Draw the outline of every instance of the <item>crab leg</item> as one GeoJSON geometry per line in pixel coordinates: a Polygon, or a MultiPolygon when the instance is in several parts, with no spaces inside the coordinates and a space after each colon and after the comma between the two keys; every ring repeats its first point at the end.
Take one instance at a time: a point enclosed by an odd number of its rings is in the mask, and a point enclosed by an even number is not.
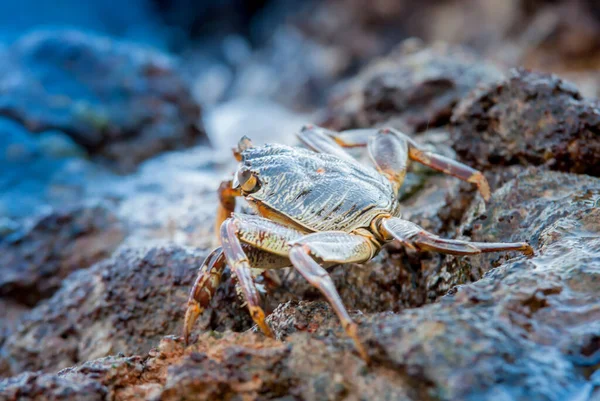
{"type": "Polygon", "coordinates": [[[476,184],[483,198],[489,201],[490,193],[489,185],[481,172],[455,160],[424,150],[416,142],[406,135],[396,130],[389,128],[383,129],[361,129],[338,132],[323,129],[323,132],[332,138],[339,146],[348,148],[369,146],[370,155],[378,165],[380,159],[385,159],[380,170],[396,185],[403,180],[405,170],[408,164],[407,159],[413,160],[443,173],[451,175],[461,180],[471,183],[476,184]],[[396,174],[391,173],[390,166],[394,167],[392,160],[394,149],[399,149],[403,151],[396,156],[401,160],[396,174]],[[404,154],[404,149],[408,149],[408,155],[404,154]],[[377,153],[384,152],[383,156],[377,153]],[[386,136],[386,139],[379,139],[386,136]]]}
{"type": "Polygon", "coordinates": [[[396,193],[401,186],[404,180],[409,161],[409,144],[406,140],[402,140],[393,135],[380,131],[376,135],[371,137],[368,144],[368,148],[369,154],[379,172],[387,178],[392,184],[396,193]]]}
{"type": "Polygon", "coordinates": [[[265,315],[260,305],[259,295],[252,277],[250,263],[246,254],[243,250],[240,242],[237,236],[237,228],[234,220],[228,218],[221,227],[221,239],[226,258],[238,280],[241,289],[246,300],[252,318],[261,330],[266,336],[273,337],[271,330],[265,321],[265,315]]]}
{"type": "Polygon", "coordinates": [[[187,307],[185,316],[183,334],[186,345],[189,339],[189,335],[195,322],[203,312],[205,308],[209,306],[211,300],[216,291],[221,280],[221,277],[226,265],[226,261],[221,246],[212,251],[205,260],[200,268],[196,279],[188,298],[187,307]]]}
{"type": "Polygon", "coordinates": [[[263,260],[260,265],[260,269],[289,266],[289,261],[286,256],[289,248],[288,242],[302,236],[302,233],[256,216],[244,215],[235,215],[223,223],[220,230],[223,250],[228,263],[238,280],[252,318],[265,335],[272,336],[272,332],[265,321],[265,313],[259,305],[259,295],[253,280],[251,264],[247,254],[242,246],[241,240],[260,249],[270,252],[270,260],[263,260]]]}
{"type": "Polygon", "coordinates": [[[459,255],[477,254],[489,252],[508,251],[519,251],[528,256],[533,255],[533,248],[528,244],[523,242],[519,243],[498,243],[472,242],[441,238],[425,230],[421,227],[409,221],[394,217],[382,219],[381,228],[382,234],[389,239],[396,239],[413,249],[422,250],[430,250],[448,254],[459,255]]]}
{"type": "Polygon", "coordinates": [[[368,354],[359,339],[357,326],[350,317],[330,277],[324,268],[320,266],[315,259],[325,262],[343,263],[362,262],[369,260],[375,253],[376,249],[372,242],[364,237],[343,232],[323,232],[308,235],[292,243],[292,248],[289,253],[289,257],[293,265],[307,281],[320,290],[323,295],[329,301],[342,324],[347,334],[354,342],[356,349],[364,360],[368,362],[368,354]]]}
{"type": "MultiPolygon", "coordinates": [[[[183,335],[186,342],[187,343],[194,324],[198,318],[209,305],[212,298],[216,292],[221,281],[221,277],[227,263],[225,255],[222,248],[218,247],[210,253],[203,263],[198,272],[197,277],[189,295],[184,323],[183,335]]],[[[242,244],[243,251],[247,256],[252,267],[252,276],[255,277],[262,273],[263,275],[270,271],[265,269],[273,269],[290,266],[291,265],[288,258],[269,253],[247,244],[242,244]]],[[[236,285],[236,291],[243,290],[239,282],[236,285]]]]}
{"type": "MultiPolygon", "coordinates": [[[[220,245],[220,239],[219,230],[222,223],[231,216],[235,209],[236,203],[236,197],[241,196],[240,188],[233,189],[232,180],[223,180],[221,183],[217,191],[219,202],[215,223],[215,231],[217,246],[220,245]]],[[[251,140],[244,135],[239,141],[236,148],[232,149],[235,160],[241,161],[241,153],[245,150],[251,148],[253,145],[251,140]]]]}
{"type": "Polygon", "coordinates": [[[339,145],[331,137],[334,132],[314,125],[304,125],[297,135],[298,139],[305,145],[314,151],[321,153],[326,153],[335,155],[347,161],[356,162],[356,160],[339,145]]]}
{"type": "MultiPolygon", "coordinates": [[[[380,129],[376,128],[364,128],[360,129],[352,129],[339,132],[330,130],[327,130],[327,134],[340,146],[344,148],[351,148],[366,147],[371,137],[377,134],[380,129]]],[[[418,144],[409,137],[407,137],[411,145],[418,147],[418,144]]]]}

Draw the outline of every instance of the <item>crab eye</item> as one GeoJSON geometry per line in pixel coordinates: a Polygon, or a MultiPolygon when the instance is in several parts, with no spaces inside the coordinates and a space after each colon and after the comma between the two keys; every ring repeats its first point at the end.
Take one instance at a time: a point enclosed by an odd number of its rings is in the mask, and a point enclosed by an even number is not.
{"type": "Polygon", "coordinates": [[[238,171],[237,178],[238,182],[242,190],[247,193],[251,193],[255,192],[260,188],[260,184],[258,178],[253,172],[248,169],[242,169],[238,171]]]}

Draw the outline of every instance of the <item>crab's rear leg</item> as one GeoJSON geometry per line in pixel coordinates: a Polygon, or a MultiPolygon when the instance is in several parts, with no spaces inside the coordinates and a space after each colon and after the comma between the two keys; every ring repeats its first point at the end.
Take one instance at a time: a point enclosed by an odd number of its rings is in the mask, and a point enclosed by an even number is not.
{"type": "Polygon", "coordinates": [[[326,153],[335,155],[345,160],[355,162],[354,158],[335,142],[331,137],[332,132],[321,127],[309,124],[302,127],[300,131],[297,135],[298,139],[306,146],[312,150],[321,153],[326,153]]]}
{"type": "Polygon", "coordinates": [[[226,261],[221,247],[218,247],[210,253],[203,263],[199,271],[196,279],[188,298],[187,307],[185,316],[183,334],[186,345],[189,339],[189,335],[195,322],[198,318],[208,306],[221,281],[221,277],[226,265],[226,261]]]}
{"type": "MultiPolygon", "coordinates": [[[[339,146],[349,148],[369,146],[369,151],[378,166],[382,159],[388,164],[393,164],[394,148],[403,150],[397,156],[400,162],[400,172],[404,171],[408,165],[408,159],[418,162],[440,172],[454,176],[461,180],[477,185],[479,191],[485,200],[489,200],[490,194],[489,184],[481,172],[455,160],[425,150],[408,136],[396,130],[389,128],[383,129],[360,129],[338,132],[322,129],[323,133],[329,136],[339,146]]],[[[400,184],[404,176],[403,172],[393,180],[397,184],[400,177],[400,184]]]]}
{"type": "Polygon", "coordinates": [[[340,263],[363,262],[368,260],[375,254],[377,249],[373,243],[364,237],[343,232],[322,232],[308,235],[292,243],[292,247],[288,254],[293,265],[307,281],[320,290],[332,306],[347,334],[354,342],[356,349],[365,361],[369,360],[366,350],[358,337],[357,325],[352,320],[343,304],[331,278],[323,267],[317,263],[317,258],[320,262],[329,263],[340,263]]]}
{"type": "Polygon", "coordinates": [[[533,250],[531,246],[525,242],[513,243],[472,242],[442,238],[409,221],[394,217],[386,218],[381,221],[380,230],[383,237],[390,240],[394,239],[398,240],[410,248],[420,250],[427,250],[456,255],[467,255],[491,252],[508,251],[518,251],[529,256],[533,255],[533,250]]]}

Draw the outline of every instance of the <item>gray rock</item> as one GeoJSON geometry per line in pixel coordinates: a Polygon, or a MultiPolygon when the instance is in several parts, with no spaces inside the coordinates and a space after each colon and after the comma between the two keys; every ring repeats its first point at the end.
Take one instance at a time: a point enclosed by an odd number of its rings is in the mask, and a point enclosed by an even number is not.
{"type": "Polygon", "coordinates": [[[27,372],[3,381],[0,385],[0,398],[4,400],[45,401],[59,401],[78,400],[103,401],[107,399],[108,392],[106,388],[91,378],[81,377],[76,380],[71,380],[49,374],[27,372]]]}

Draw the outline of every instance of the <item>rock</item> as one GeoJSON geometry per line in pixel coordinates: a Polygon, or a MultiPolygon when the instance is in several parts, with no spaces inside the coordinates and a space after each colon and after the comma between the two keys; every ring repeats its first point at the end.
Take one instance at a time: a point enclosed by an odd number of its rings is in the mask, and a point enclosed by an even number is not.
{"type": "MultiPolygon", "coordinates": [[[[593,222],[600,200],[600,185],[597,179],[583,175],[563,174],[530,168],[496,191],[487,205],[476,200],[466,212],[463,221],[458,231],[461,236],[477,241],[493,241],[516,242],[525,240],[535,248],[540,249],[540,254],[535,260],[541,259],[540,267],[544,266],[550,256],[544,257],[549,252],[556,257],[555,253],[544,250],[550,244],[566,235],[565,241],[569,240],[569,230],[575,238],[588,231],[593,232],[594,228],[593,222]]],[[[503,264],[515,254],[507,253],[477,255],[467,258],[449,257],[442,276],[453,277],[450,287],[468,281],[476,281],[492,268],[503,264]]],[[[572,263],[578,265],[583,262],[579,261],[580,255],[571,255],[572,263]]],[[[574,244],[570,253],[576,254],[579,247],[574,244]]],[[[593,242],[588,245],[593,249],[593,242]]],[[[563,248],[556,246],[557,251],[563,248]]]]}
{"type": "Polygon", "coordinates": [[[600,9],[597,3],[592,1],[574,1],[562,0],[551,2],[540,0],[518,2],[522,13],[522,23],[517,25],[525,26],[532,25],[536,27],[529,33],[541,39],[530,43],[526,41],[527,33],[523,34],[519,44],[523,46],[523,57],[519,64],[532,68],[549,72],[558,72],[596,70],[599,62],[596,51],[600,43],[598,36],[600,32],[600,9]]]}
{"type": "Polygon", "coordinates": [[[12,120],[0,116],[0,218],[4,220],[3,228],[0,232],[0,238],[21,228],[21,221],[46,212],[53,206],[65,207],[80,202],[90,184],[97,181],[107,173],[103,170],[80,157],[85,152],[65,134],[57,131],[47,131],[36,134],[27,131],[23,126],[12,120]]]}
{"type": "MultiPolygon", "coordinates": [[[[77,366],[65,369],[58,373],[59,378],[75,382],[92,378],[103,386],[108,395],[108,399],[124,400],[135,399],[152,399],[160,394],[161,385],[164,381],[167,366],[172,362],[173,357],[168,351],[168,347],[163,345],[164,352],[157,359],[152,358],[157,354],[156,350],[150,351],[148,357],[144,358],[137,356],[126,357],[121,355],[117,356],[111,356],[90,361],[77,366]]],[[[173,341],[167,337],[160,344],[168,344],[173,341]]],[[[81,392],[80,396],[86,396],[85,392],[81,392]]]]}
{"type": "Polygon", "coordinates": [[[358,76],[347,83],[330,98],[327,110],[319,123],[334,130],[389,125],[402,129],[408,133],[413,133],[435,127],[443,126],[449,122],[454,106],[470,91],[480,85],[496,81],[502,78],[502,73],[495,67],[484,62],[468,51],[460,47],[438,44],[431,47],[425,47],[419,42],[411,40],[405,42],[389,55],[368,65],[358,76]]]}
{"type": "Polygon", "coordinates": [[[455,110],[452,120],[453,145],[460,158],[472,166],[486,170],[492,166],[521,165],[545,165],[551,169],[600,176],[600,104],[594,100],[584,99],[575,87],[555,76],[518,69],[512,71],[510,77],[503,81],[471,93],[455,110]]]}
{"type": "MultiPolygon", "coordinates": [[[[29,311],[29,308],[17,302],[10,300],[0,298],[0,321],[2,321],[2,325],[0,327],[0,348],[6,337],[12,332],[12,331],[17,325],[19,318],[27,312],[29,311]]],[[[4,370],[0,366],[0,371],[4,370]]]]}
{"type": "Polygon", "coordinates": [[[112,259],[99,263],[89,269],[76,272],[63,281],[62,286],[52,297],[21,318],[19,326],[6,340],[0,354],[8,363],[13,374],[29,370],[52,371],[92,359],[122,352],[128,355],[147,352],[163,335],[180,333],[188,292],[195,278],[196,271],[203,259],[203,255],[180,248],[175,247],[152,249],[145,252],[126,249],[112,259]]]}
{"type": "MultiPolygon", "coordinates": [[[[54,374],[36,375],[37,381],[61,383],[56,387],[89,385],[90,380],[111,396],[125,398],[138,394],[161,399],[295,399],[446,399],[534,399],[539,400],[588,399],[594,388],[592,373],[600,360],[598,341],[600,330],[596,310],[600,300],[597,290],[600,278],[599,208],[600,182],[597,178],[545,171],[525,173],[495,193],[478,228],[473,225],[473,238],[479,240],[511,240],[530,236],[536,250],[534,258],[519,256],[507,259],[476,282],[462,285],[435,303],[393,313],[351,313],[360,326],[360,337],[366,345],[373,363],[368,367],[358,356],[326,302],[289,302],[280,306],[268,319],[279,340],[269,339],[254,333],[205,333],[186,349],[178,338],[165,337],[157,348],[132,357],[112,357],[95,360],[54,374]]],[[[0,394],[30,389],[32,385],[19,377],[0,381],[0,394]]],[[[156,299],[156,304],[136,304],[136,308],[152,308],[168,326],[173,321],[165,318],[165,298],[148,296],[145,300],[156,299]]],[[[465,226],[482,214],[476,203],[463,222],[465,226]]],[[[180,258],[166,252],[164,264],[180,258]]],[[[146,324],[140,317],[136,331],[140,335],[146,324]]],[[[159,266],[150,269],[145,265],[137,271],[156,272],[159,266]]],[[[475,257],[460,259],[471,262],[467,266],[478,263],[475,257]]],[[[139,315],[151,320],[151,315],[144,309],[139,315]]],[[[114,313],[122,308],[106,302],[114,313]]],[[[120,276],[115,280],[132,282],[120,276]]]]}
{"type": "MultiPolygon", "coordinates": [[[[127,399],[143,396],[147,399],[151,397],[167,400],[186,399],[218,400],[229,399],[292,399],[339,399],[344,396],[353,395],[378,399],[387,396],[397,399],[407,399],[400,379],[387,369],[368,370],[362,361],[344,351],[330,347],[318,340],[311,340],[307,335],[296,335],[293,347],[252,333],[239,334],[229,333],[215,336],[205,335],[197,344],[184,348],[181,342],[170,338],[164,338],[159,347],[143,358],[107,358],[88,362],[81,366],[61,371],[56,375],[46,374],[44,379],[60,383],[58,388],[66,387],[71,383],[88,383],[93,379],[99,388],[117,399],[127,399]]],[[[19,391],[29,391],[31,384],[22,380],[6,379],[0,382],[0,395],[15,394],[19,391]]],[[[86,392],[80,389],[76,393],[81,397],[94,393],[91,389],[86,392]]]]}
{"type": "Polygon", "coordinates": [[[67,379],[50,374],[43,374],[39,372],[27,372],[3,381],[0,385],[0,398],[4,400],[45,401],[56,401],[79,400],[84,399],[92,401],[102,401],[107,399],[108,392],[104,386],[87,377],[79,378],[75,381],[67,379]]]}
{"type": "Polygon", "coordinates": [[[41,299],[50,297],[60,286],[62,280],[75,270],[87,268],[96,262],[109,257],[125,236],[123,225],[108,207],[101,205],[82,207],[53,212],[40,218],[35,224],[22,232],[17,232],[0,241],[0,298],[8,298],[28,306],[35,306],[41,299]]]}
{"type": "Polygon", "coordinates": [[[15,120],[32,132],[56,130],[66,133],[96,159],[110,162],[120,171],[130,171],[141,161],[162,151],[186,147],[207,140],[200,121],[200,109],[191,96],[186,82],[178,71],[176,61],[160,52],[127,43],[76,31],[60,30],[56,31],[34,31],[3,51],[0,67],[2,74],[0,98],[0,115],[15,120]]]}

